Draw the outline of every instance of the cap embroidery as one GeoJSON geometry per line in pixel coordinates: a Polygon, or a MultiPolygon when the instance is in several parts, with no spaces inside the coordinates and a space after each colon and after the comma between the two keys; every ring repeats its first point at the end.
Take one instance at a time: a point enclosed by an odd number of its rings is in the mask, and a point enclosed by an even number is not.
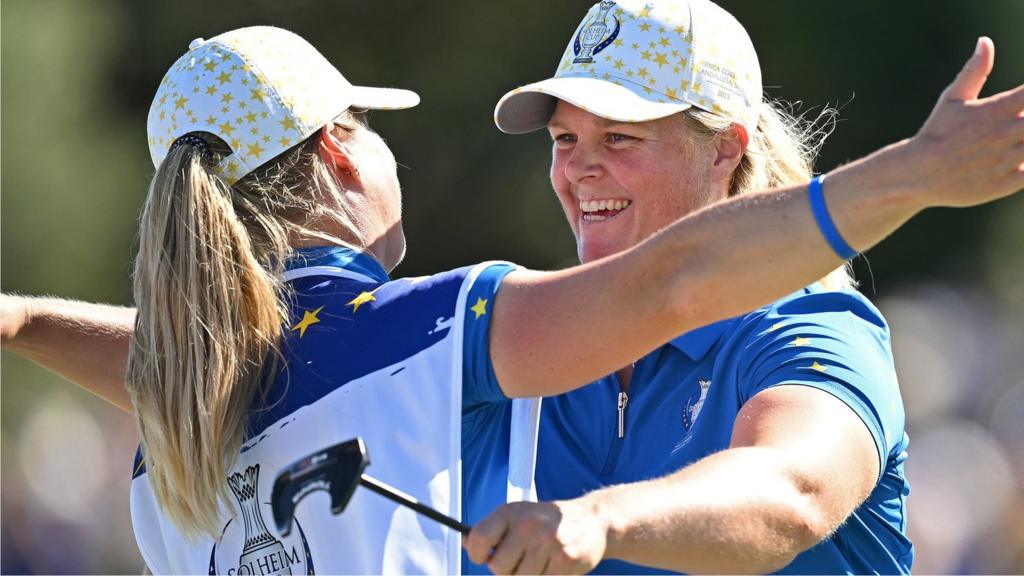
{"type": "Polygon", "coordinates": [[[607,20],[609,10],[616,4],[612,1],[601,1],[599,12],[588,25],[581,28],[574,41],[573,49],[576,56],[572,63],[592,63],[594,55],[599,53],[615,41],[618,36],[621,26],[621,21],[615,16],[611,17],[615,20],[615,29],[608,34],[609,28],[607,20]]]}

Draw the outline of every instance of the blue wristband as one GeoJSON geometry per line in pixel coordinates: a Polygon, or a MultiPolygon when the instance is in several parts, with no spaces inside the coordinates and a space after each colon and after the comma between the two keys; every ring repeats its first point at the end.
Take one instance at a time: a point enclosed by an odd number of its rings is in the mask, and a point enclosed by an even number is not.
{"type": "Polygon", "coordinates": [[[811,209],[819,229],[832,250],[843,260],[849,260],[858,254],[841,236],[829,214],[825,204],[822,187],[826,175],[821,175],[812,179],[808,188],[808,195],[811,209]]]}

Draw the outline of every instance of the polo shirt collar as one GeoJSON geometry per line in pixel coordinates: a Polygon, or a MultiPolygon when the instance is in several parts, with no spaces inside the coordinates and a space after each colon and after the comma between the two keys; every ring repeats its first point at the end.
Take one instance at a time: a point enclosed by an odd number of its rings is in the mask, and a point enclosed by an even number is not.
{"type": "Polygon", "coordinates": [[[295,249],[285,266],[286,270],[318,266],[324,266],[335,267],[361,274],[381,283],[388,282],[390,279],[388,274],[381,264],[373,257],[367,253],[340,246],[315,246],[295,249]]]}
{"type": "Polygon", "coordinates": [[[727,319],[688,332],[672,340],[670,344],[684,353],[693,361],[697,361],[703,358],[719,340],[725,330],[734,319],[727,319]]]}

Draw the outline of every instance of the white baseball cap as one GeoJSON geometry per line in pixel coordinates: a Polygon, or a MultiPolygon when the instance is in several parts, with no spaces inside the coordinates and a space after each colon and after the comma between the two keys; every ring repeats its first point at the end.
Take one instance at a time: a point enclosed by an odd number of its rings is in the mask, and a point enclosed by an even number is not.
{"type": "Polygon", "coordinates": [[[408,90],[354,86],[308,42],[294,33],[274,27],[248,27],[227,32],[208,40],[198,39],[191,41],[188,52],[173,64],[160,83],[149,112],[147,128],[150,153],[155,166],[159,167],[175,140],[191,132],[208,132],[220,137],[233,151],[214,170],[230,184],[302,141],[351,107],[383,110],[409,108],[419,103],[418,95],[408,90]]]}
{"type": "Polygon", "coordinates": [[[599,2],[590,9],[573,35],[553,78],[520,87],[506,94],[495,108],[495,122],[502,131],[509,133],[525,133],[546,127],[559,98],[597,116],[620,122],[640,122],[661,118],[695,107],[721,116],[746,128],[750,135],[756,130],[762,97],[761,74],[756,52],[746,31],[732,15],[708,0],[620,0],[599,2]]]}

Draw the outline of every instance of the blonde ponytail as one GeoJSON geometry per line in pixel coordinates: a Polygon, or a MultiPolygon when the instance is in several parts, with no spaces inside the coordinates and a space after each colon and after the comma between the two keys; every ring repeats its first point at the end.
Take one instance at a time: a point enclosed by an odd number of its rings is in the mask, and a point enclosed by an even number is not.
{"type": "MultiPolygon", "coordinates": [[[[186,536],[217,536],[222,502],[230,502],[226,480],[244,438],[249,408],[276,373],[280,337],[289,312],[280,275],[294,239],[349,245],[360,243],[360,238],[341,238],[324,232],[323,219],[333,219],[337,230],[357,230],[342,201],[342,190],[317,152],[318,134],[230,187],[211,171],[211,165],[229,152],[228,146],[211,134],[192,133],[210,144],[212,155],[191,144],[180,145],[169,153],[153,178],[141,218],[139,247],[134,276],[134,293],[138,314],[128,363],[127,386],[139,419],[148,479],[163,510],[186,536]]],[[[346,129],[363,129],[349,115],[346,129]]]]}

